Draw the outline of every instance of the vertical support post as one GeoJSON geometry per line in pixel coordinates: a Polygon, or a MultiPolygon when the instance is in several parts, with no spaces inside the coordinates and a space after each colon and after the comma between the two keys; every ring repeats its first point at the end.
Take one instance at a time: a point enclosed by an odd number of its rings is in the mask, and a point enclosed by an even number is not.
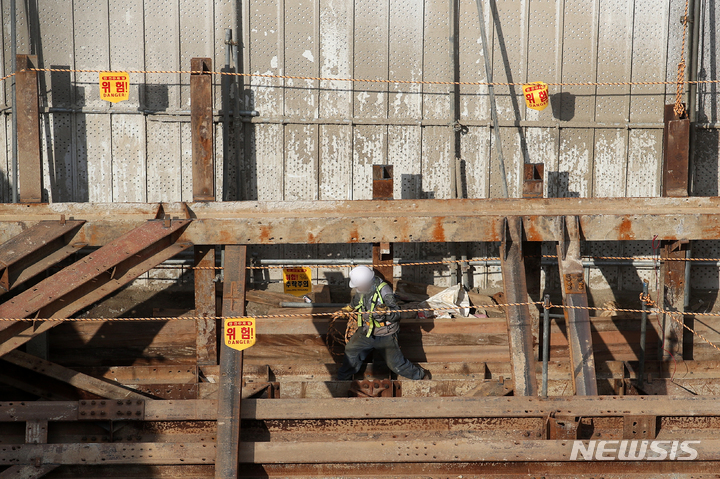
{"type": "Polygon", "coordinates": [[[201,318],[196,320],[196,341],[197,365],[217,365],[217,339],[216,312],[215,263],[215,247],[204,245],[195,247],[195,266],[199,268],[194,270],[194,284],[196,316],[201,318]]]}
{"type": "Polygon", "coordinates": [[[643,293],[641,321],[640,338],[640,351],[639,362],[638,381],[641,388],[644,384],[644,375],[646,355],[646,343],[647,321],[647,302],[644,298],[649,294],[649,285],[646,279],[643,283],[643,293]]]}
{"type": "Polygon", "coordinates": [[[192,58],[190,83],[191,91],[191,118],[193,174],[193,201],[215,201],[215,175],[213,155],[214,151],[213,138],[212,75],[212,60],[208,58],[192,58]]]}
{"type": "Polygon", "coordinates": [[[17,55],[16,59],[17,71],[16,78],[17,124],[18,166],[20,182],[22,186],[19,190],[19,202],[24,203],[39,203],[42,199],[42,187],[39,115],[39,101],[37,72],[30,68],[37,68],[37,57],[28,55],[17,55]]]}
{"type": "MultiPolygon", "coordinates": [[[[215,465],[215,479],[235,479],[238,475],[242,385],[243,351],[237,351],[222,344],[220,358],[220,384],[218,394],[217,449],[217,457],[215,465]]],[[[245,315],[245,298],[247,271],[247,246],[235,245],[227,245],[225,251],[223,301],[222,306],[223,317],[240,317],[245,315]]]]}
{"type": "Polygon", "coordinates": [[[558,259],[564,304],[570,308],[564,309],[570,354],[573,384],[576,394],[584,396],[598,395],[590,322],[587,293],[581,256],[580,239],[580,226],[578,216],[559,217],[560,227],[558,249],[558,259]]]}
{"type": "Polygon", "coordinates": [[[541,393],[542,397],[547,397],[548,381],[549,356],[550,336],[550,319],[549,315],[550,301],[550,296],[546,294],[544,297],[543,316],[543,343],[542,354],[543,358],[542,375],[542,389],[541,393]]]}
{"type": "MultiPolygon", "coordinates": [[[[529,298],[534,302],[541,302],[541,276],[542,242],[526,242],[523,243],[523,249],[526,274],[527,290],[529,298]]],[[[527,163],[524,165],[523,198],[534,199],[544,197],[544,163],[531,164],[527,163]]],[[[539,337],[540,312],[538,306],[532,305],[530,311],[533,321],[533,333],[534,337],[539,337]]],[[[539,359],[537,347],[535,359],[539,359]]]]}
{"type": "Polygon", "coordinates": [[[673,104],[665,105],[664,114],[664,141],[663,188],[662,197],[687,197],[689,193],[689,175],[690,121],[685,113],[682,118],[676,115],[673,104]]]}
{"type": "MultiPolygon", "coordinates": [[[[515,388],[515,395],[522,396],[534,396],[538,395],[537,380],[535,371],[534,338],[532,332],[532,320],[529,308],[527,304],[505,307],[507,322],[512,372],[515,388]]],[[[528,299],[525,266],[522,248],[523,230],[521,217],[509,217],[504,220],[501,249],[500,247],[501,266],[506,303],[526,303],[528,299]]]]}
{"type": "MultiPolygon", "coordinates": [[[[373,199],[378,200],[393,200],[393,165],[373,165],[373,199]]],[[[393,279],[393,264],[394,260],[393,247],[393,243],[373,243],[373,262],[376,271],[387,283],[392,283],[393,279]]]]}
{"type": "MultiPolygon", "coordinates": [[[[688,262],[683,260],[688,257],[689,249],[689,241],[663,241],[661,245],[661,270],[661,276],[663,280],[661,287],[661,297],[659,302],[665,310],[683,312],[686,304],[686,269],[688,262]]],[[[677,358],[683,358],[684,350],[683,342],[684,328],[670,317],[670,315],[663,314],[662,322],[663,330],[663,341],[662,348],[659,352],[662,360],[669,360],[673,355],[677,358]]]]}

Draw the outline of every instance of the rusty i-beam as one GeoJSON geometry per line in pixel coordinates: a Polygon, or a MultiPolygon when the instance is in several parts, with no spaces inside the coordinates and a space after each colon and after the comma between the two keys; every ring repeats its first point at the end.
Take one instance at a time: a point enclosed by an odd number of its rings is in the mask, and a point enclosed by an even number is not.
{"type": "Polygon", "coordinates": [[[570,353],[572,381],[577,395],[586,396],[598,395],[594,356],[592,347],[591,326],[589,314],[587,292],[581,255],[580,240],[581,231],[578,216],[565,216],[559,218],[560,229],[557,250],[562,290],[568,341],[570,353]]]}
{"type": "MultiPolygon", "coordinates": [[[[220,354],[220,387],[218,393],[217,457],[215,469],[215,479],[235,479],[238,475],[239,447],[242,390],[243,352],[232,349],[222,343],[220,354]]],[[[224,280],[222,311],[223,317],[245,316],[245,293],[247,273],[247,246],[235,245],[225,247],[224,280]]]]}
{"type": "Polygon", "coordinates": [[[37,57],[29,55],[16,55],[16,62],[17,71],[15,80],[16,84],[17,120],[17,144],[19,183],[19,203],[38,203],[42,201],[42,173],[40,149],[39,101],[37,71],[31,69],[38,66],[37,57]]]}
{"type": "Polygon", "coordinates": [[[502,276],[506,303],[519,305],[505,307],[507,323],[510,354],[512,365],[512,372],[515,388],[515,395],[522,396],[537,396],[538,390],[535,369],[534,341],[532,323],[532,319],[529,308],[525,265],[523,253],[523,234],[522,219],[518,217],[507,217],[504,222],[500,252],[502,276]]]}

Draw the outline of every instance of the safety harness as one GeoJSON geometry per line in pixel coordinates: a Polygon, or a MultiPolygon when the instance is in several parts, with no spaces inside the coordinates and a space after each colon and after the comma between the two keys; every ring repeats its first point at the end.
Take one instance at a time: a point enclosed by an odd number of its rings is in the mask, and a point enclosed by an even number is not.
{"type": "MultiPolygon", "coordinates": [[[[375,327],[383,327],[387,325],[387,322],[379,322],[374,319],[372,313],[375,309],[376,304],[379,300],[380,304],[385,304],[381,292],[384,287],[388,285],[386,282],[381,282],[377,287],[372,297],[371,302],[370,309],[366,311],[364,305],[365,293],[361,294],[359,304],[355,307],[355,311],[359,311],[361,313],[368,312],[368,331],[366,337],[370,337],[375,327]]],[[[358,328],[362,327],[362,314],[358,314],[358,328]]]]}

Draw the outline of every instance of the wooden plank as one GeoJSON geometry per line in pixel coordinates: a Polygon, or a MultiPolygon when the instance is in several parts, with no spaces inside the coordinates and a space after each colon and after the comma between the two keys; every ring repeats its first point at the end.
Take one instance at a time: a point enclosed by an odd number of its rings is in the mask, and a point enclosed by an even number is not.
{"type": "Polygon", "coordinates": [[[114,383],[89,376],[50,362],[16,350],[10,352],[3,357],[3,359],[14,364],[37,372],[69,384],[80,389],[85,390],[109,399],[147,399],[147,396],[138,393],[114,383]]]}

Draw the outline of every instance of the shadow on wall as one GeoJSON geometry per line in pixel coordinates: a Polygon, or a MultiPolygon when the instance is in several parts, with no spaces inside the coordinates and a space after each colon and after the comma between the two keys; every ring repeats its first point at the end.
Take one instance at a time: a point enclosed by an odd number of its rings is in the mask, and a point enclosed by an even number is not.
{"type": "Polygon", "coordinates": [[[573,119],[575,112],[575,95],[568,92],[562,92],[550,95],[550,101],[553,117],[561,121],[569,121],[573,119]]]}
{"type": "Polygon", "coordinates": [[[569,191],[569,172],[547,172],[548,190],[548,197],[563,198],[580,198],[580,192],[569,191]]]}

